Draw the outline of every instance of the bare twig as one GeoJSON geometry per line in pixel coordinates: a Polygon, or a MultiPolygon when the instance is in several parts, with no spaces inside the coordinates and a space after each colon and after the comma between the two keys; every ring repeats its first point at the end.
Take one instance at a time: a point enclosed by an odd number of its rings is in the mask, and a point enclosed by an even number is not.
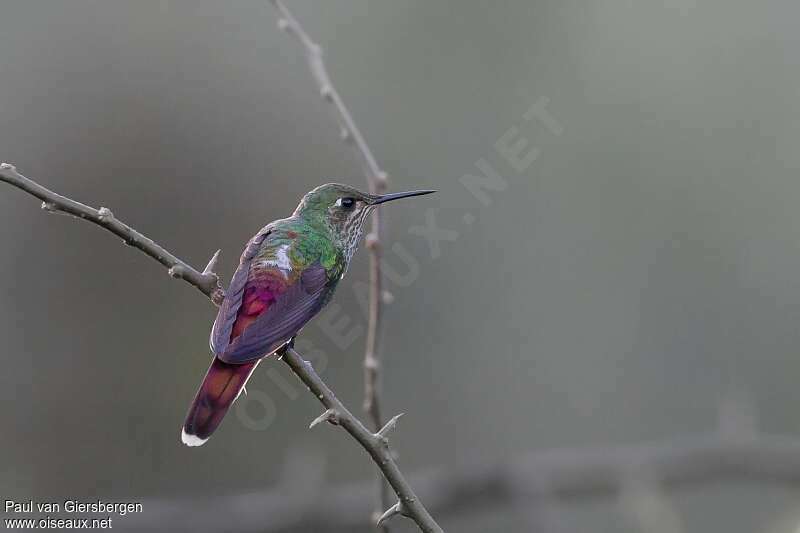
{"type": "Polygon", "coordinates": [[[42,209],[54,213],[65,213],[98,225],[122,238],[125,244],[137,248],[166,267],[170,276],[183,280],[197,288],[217,305],[221,303],[224,293],[214,269],[220,252],[216,252],[203,272],[198,271],[166,250],[155,242],[119,220],[113,214],[108,208],[103,207],[96,209],[60,195],[19,174],[13,165],[3,162],[0,166],[0,180],[8,183],[34,196],[42,201],[42,209]]]}
{"type": "MultiPolygon", "coordinates": [[[[270,0],[280,14],[279,27],[296,37],[303,46],[311,73],[318,87],[320,94],[335,109],[342,139],[352,144],[359,155],[369,189],[372,194],[381,194],[387,190],[388,174],[381,169],[367,143],[331,80],[324,61],[322,49],[310,36],[281,0],[270,0]]],[[[364,362],[364,409],[370,418],[373,427],[376,431],[383,426],[380,398],[380,345],[382,313],[382,305],[385,301],[381,266],[382,254],[381,240],[385,229],[385,220],[381,210],[374,210],[372,216],[372,228],[366,239],[367,247],[370,253],[370,281],[368,323],[364,362]]],[[[381,487],[381,510],[390,504],[390,488],[380,479],[381,487]]]]}
{"type": "Polygon", "coordinates": [[[351,115],[331,81],[324,62],[322,49],[311,38],[281,0],[270,0],[282,17],[279,21],[279,27],[293,35],[300,41],[305,51],[311,72],[319,88],[321,96],[333,105],[336,111],[343,139],[354,144],[361,157],[364,168],[370,187],[378,186],[387,180],[386,174],[380,167],[351,115]]]}
{"type": "MultiPolygon", "coordinates": [[[[214,302],[218,296],[220,300],[225,296],[216,275],[212,273],[219,253],[214,254],[204,272],[199,272],[142,234],[114,218],[110,211],[104,208],[97,210],[55,193],[18,173],[12,165],[2,163],[0,167],[0,181],[5,181],[42,200],[44,209],[53,212],[63,212],[94,223],[123,238],[126,243],[137,248],[169,268],[170,275],[184,280],[199,289],[214,302]]],[[[395,492],[408,516],[414,520],[423,532],[439,533],[443,531],[433,519],[413,491],[396,464],[385,435],[370,432],[335,396],[307,362],[291,347],[284,351],[282,358],[323,404],[328,410],[318,421],[326,420],[333,421],[340,425],[368,452],[395,492]]]]}
{"type": "MultiPolygon", "coordinates": [[[[643,474],[663,490],[681,490],[727,482],[743,482],[800,488],[800,439],[790,436],[760,434],[752,440],[732,440],[718,434],[683,437],[666,441],[614,447],[559,449],[526,452],[501,462],[469,463],[458,466],[428,468],[408,476],[429,511],[441,517],[456,516],[462,519],[471,513],[505,509],[518,498],[534,503],[541,498],[560,504],[615,500],[637,474],[643,474]]],[[[148,512],[126,516],[124,526],[136,531],[175,529],[195,532],[218,531],[229,525],[234,514],[238,531],[268,533],[353,531],[363,524],[363,503],[372,491],[372,483],[351,483],[323,487],[317,500],[305,494],[293,499],[279,486],[259,492],[236,495],[214,495],[212,505],[204,500],[150,500],[143,503],[148,512]]]]}
{"type": "Polygon", "coordinates": [[[282,359],[328,410],[335,412],[337,424],[347,431],[370,455],[396,493],[400,503],[398,507],[404,515],[414,520],[421,531],[428,533],[443,533],[442,528],[435,522],[404,477],[396,463],[386,436],[369,431],[338,399],[315,372],[313,367],[289,345],[283,352],[282,359]]]}

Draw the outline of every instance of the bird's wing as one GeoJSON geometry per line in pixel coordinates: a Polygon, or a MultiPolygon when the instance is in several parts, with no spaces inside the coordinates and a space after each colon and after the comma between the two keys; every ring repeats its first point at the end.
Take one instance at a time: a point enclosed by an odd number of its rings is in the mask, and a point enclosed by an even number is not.
{"type": "Polygon", "coordinates": [[[292,338],[314,316],[322,309],[330,289],[325,269],[319,263],[305,268],[297,280],[286,288],[276,299],[242,330],[241,334],[233,339],[224,352],[217,357],[228,363],[244,363],[252,361],[270,353],[292,338]]]}
{"type": "Polygon", "coordinates": [[[266,227],[250,240],[242,253],[239,266],[232,277],[231,282],[220,307],[211,332],[210,343],[211,350],[218,355],[224,351],[230,342],[232,330],[241,306],[244,291],[248,281],[252,260],[259,251],[264,240],[271,233],[266,227]]]}
{"type": "Polygon", "coordinates": [[[259,241],[258,236],[251,241],[243,254],[240,266],[235,274],[212,331],[212,348],[217,356],[226,363],[237,364],[251,362],[271,353],[293,337],[323,306],[332,287],[326,270],[319,262],[293,270],[288,257],[290,244],[283,237],[272,240],[268,233],[259,241]]]}

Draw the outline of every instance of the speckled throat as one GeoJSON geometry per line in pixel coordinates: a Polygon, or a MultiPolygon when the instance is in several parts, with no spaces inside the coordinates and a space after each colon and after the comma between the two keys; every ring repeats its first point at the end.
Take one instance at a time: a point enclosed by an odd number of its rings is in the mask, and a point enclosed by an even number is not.
{"type": "Polygon", "coordinates": [[[345,269],[349,265],[350,261],[357,249],[361,238],[363,234],[364,225],[373,208],[369,208],[357,212],[345,222],[344,227],[341,231],[340,239],[346,264],[345,269]]]}

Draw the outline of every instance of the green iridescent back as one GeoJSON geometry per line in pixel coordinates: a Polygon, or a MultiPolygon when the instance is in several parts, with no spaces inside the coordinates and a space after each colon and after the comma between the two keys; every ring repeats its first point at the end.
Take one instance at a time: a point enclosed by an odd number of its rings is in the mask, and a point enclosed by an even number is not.
{"type": "Polygon", "coordinates": [[[299,216],[275,221],[261,231],[268,233],[253,260],[251,272],[257,271],[261,268],[279,268],[287,274],[288,281],[293,283],[303,270],[317,263],[324,267],[330,280],[339,278],[346,267],[344,254],[337,245],[337,240],[332,237],[329,230],[324,225],[310,224],[299,216]]]}

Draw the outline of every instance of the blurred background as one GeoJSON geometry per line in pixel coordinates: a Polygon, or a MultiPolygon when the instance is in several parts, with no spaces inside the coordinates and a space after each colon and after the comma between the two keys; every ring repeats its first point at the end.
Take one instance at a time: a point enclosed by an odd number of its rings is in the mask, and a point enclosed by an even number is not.
{"type": "MultiPolygon", "coordinates": [[[[324,49],[331,77],[391,180],[390,189],[437,188],[440,194],[387,207],[386,286],[395,299],[385,310],[383,403],[386,415],[406,412],[392,438],[402,470],[420,487],[436,472],[477,472],[552,449],[588,450],[673,442],[716,431],[721,419],[788,439],[800,433],[798,406],[800,291],[800,98],[798,6],[790,1],[623,1],[393,2],[296,0],[287,5],[324,49]]],[[[145,512],[115,519],[114,528],[133,531],[368,531],[377,493],[374,465],[343,431],[327,426],[307,429],[322,408],[283,364],[265,361],[215,436],[201,449],[180,444],[179,426],[209,362],[208,335],[216,310],[194,287],[170,279],[160,265],[95,226],[42,212],[36,199],[0,183],[0,402],[0,491],[4,499],[140,501],[145,512]],[[349,503],[336,506],[338,524],[323,511],[333,501],[349,503]]],[[[305,191],[330,180],[365,186],[357,156],[341,140],[330,110],[320,98],[298,43],[276,27],[277,15],[266,0],[64,1],[5,0],[0,8],[0,159],[56,191],[94,206],[103,206],[199,269],[221,247],[220,274],[228,280],[246,240],[267,222],[290,214],[305,191]]],[[[794,533],[800,524],[799,486],[732,479],[661,491],[643,481],[598,498],[536,500],[488,485],[463,508],[430,505],[446,531],[741,532],[794,533]]],[[[339,397],[360,416],[368,254],[360,251],[329,310],[304,330],[300,345],[339,397]]],[[[391,531],[415,532],[413,522],[396,518],[391,531]]]]}

